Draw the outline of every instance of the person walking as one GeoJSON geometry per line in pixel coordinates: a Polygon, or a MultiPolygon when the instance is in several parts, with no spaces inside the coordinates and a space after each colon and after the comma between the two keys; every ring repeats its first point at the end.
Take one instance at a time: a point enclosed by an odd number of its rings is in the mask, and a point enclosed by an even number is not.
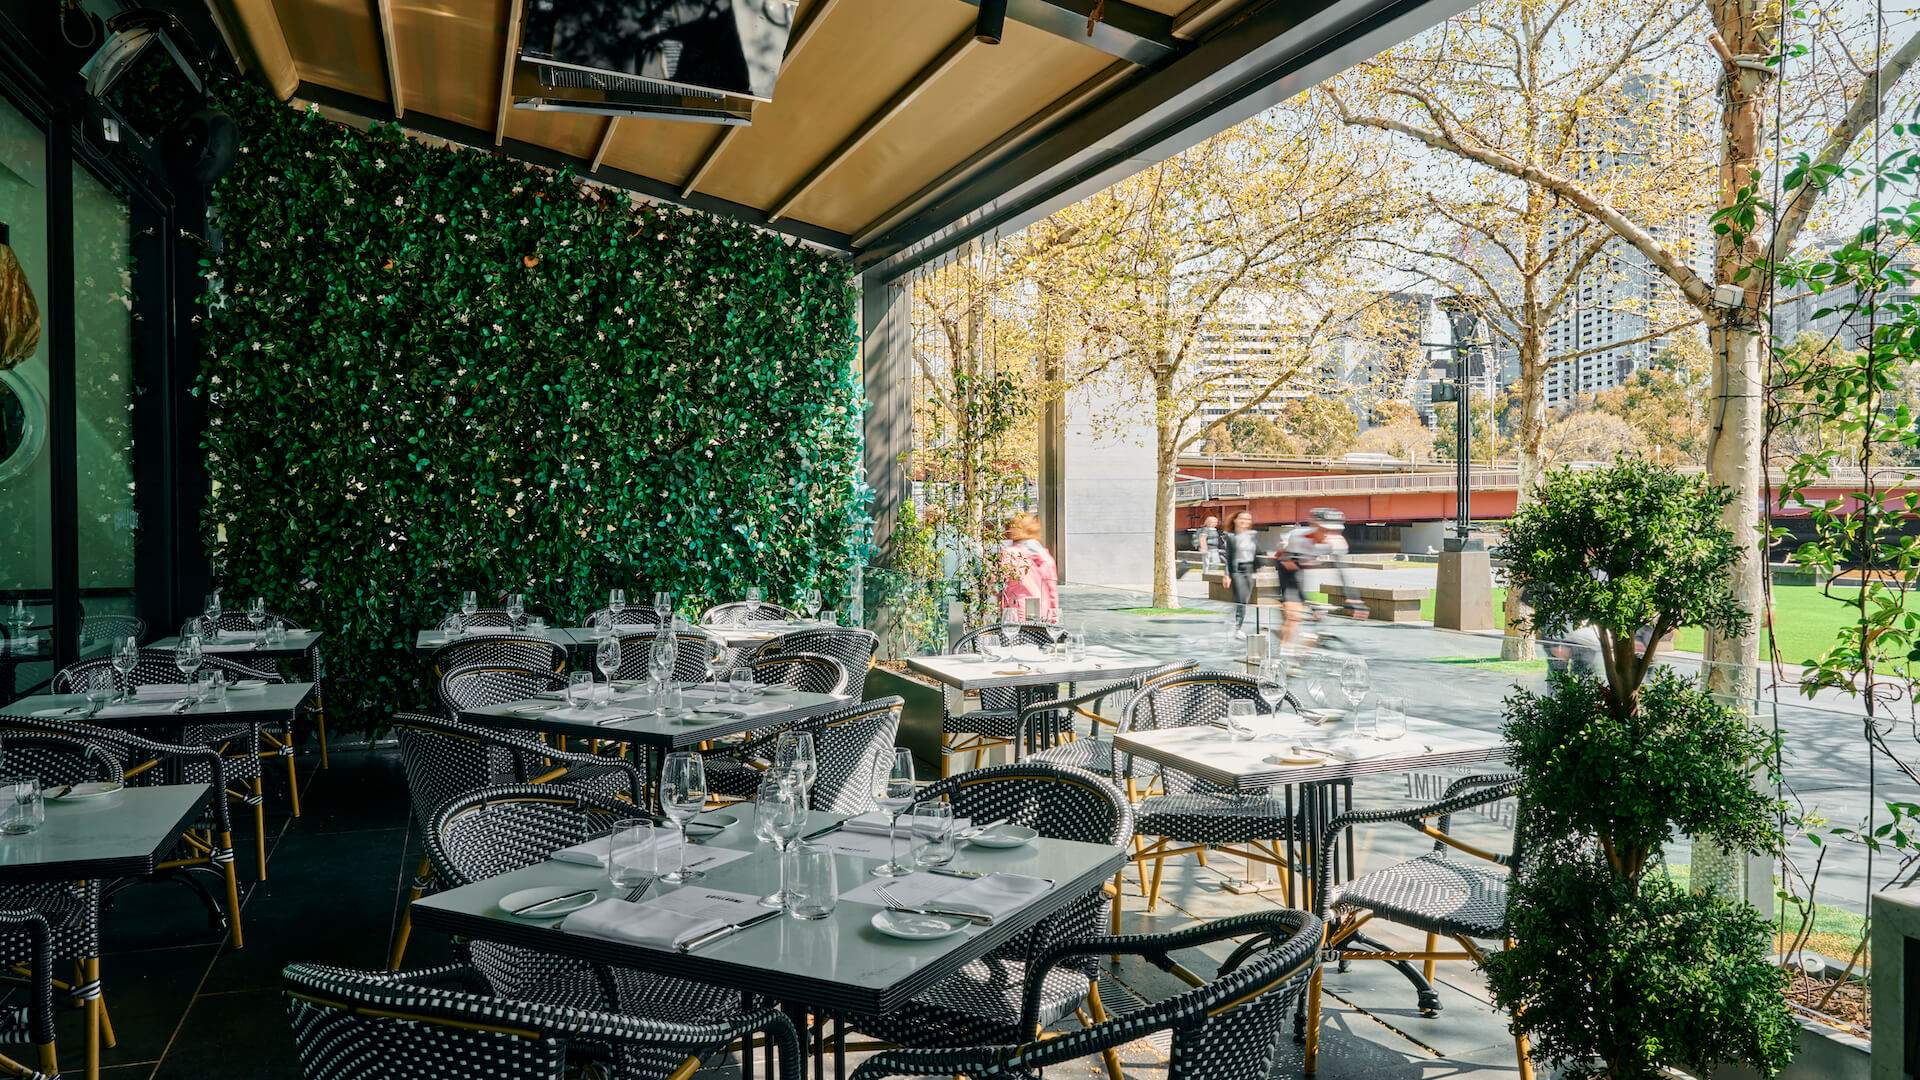
{"type": "Polygon", "coordinates": [[[1231,531],[1224,537],[1224,556],[1235,605],[1235,638],[1246,637],[1244,622],[1248,605],[1253,602],[1255,586],[1254,578],[1258,559],[1258,534],[1254,531],[1253,517],[1249,511],[1243,510],[1233,515],[1231,531]]]}
{"type": "Polygon", "coordinates": [[[1206,515],[1203,525],[1193,531],[1193,547],[1202,554],[1202,569],[1203,575],[1212,573],[1222,568],[1225,561],[1225,538],[1220,528],[1220,521],[1217,515],[1206,515]]]}
{"type": "MultiPolygon", "coordinates": [[[[1280,636],[1283,647],[1291,644],[1306,613],[1307,572],[1347,554],[1348,545],[1344,537],[1344,513],[1328,508],[1313,509],[1308,522],[1292,530],[1283,538],[1275,555],[1280,596],[1283,604],[1283,623],[1280,636]]],[[[1348,596],[1349,607],[1358,602],[1348,596]]]]}
{"type": "Polygon", "coordinates": [[[1005,528],[1006,544],[1001,548],[1000,557],[1005,576],[1000,603],[1003,611],[1024,612],[1027,599],[1037,599],[1041,621],[1056,623],[1059,619],[1058,573],[1054,558],[1041,541],[1041,523],[1033,513],[1021,512],[1010,517],[1005,528]]]}

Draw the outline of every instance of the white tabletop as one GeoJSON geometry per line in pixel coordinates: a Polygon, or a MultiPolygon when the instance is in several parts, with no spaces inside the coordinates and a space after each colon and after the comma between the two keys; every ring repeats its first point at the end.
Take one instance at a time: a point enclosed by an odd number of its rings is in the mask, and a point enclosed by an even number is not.
{"type": "Polygon", "coordinates": [[[1315,727],[1294,713],[1250,717],[1254,739],[1239,741],[1223,728],[1202,725],[1115,734],[1115,750],[1239,790],[1258,790],[1281,784],[1322,782],[1369,774],[1477,763],[1504,757],[1506,748],[1497,734],[1409,716],[1407,735],[1389,741],[1357,735],[1351,717],[1315,727]],[[1268,758],[1308,758],[1297,746],[1330,751],[1326,759],[1316,763],[1282,763],[1268,758]]]}
{"type": "Polygon", "coordinates": [[[733,626],[700,626],[698,629],[716,638],[729,647],[763,642],[788,634],[806,630],[823,628],[830,625],[822,622],[807,620],[788,622],[777,620],[764,620],[733,626]]]}
{"type": "Polygon", "coordinates": [[[1007,648],[1002,658],[994,660],[961,655],[945,655],[905,658],[906,665],[914,672],[962,690],[1124,679],[1164,665],[1162,660],[1101,645],[1088,645],[1084,659],[1070,660],[1053,657],[1037,645],[1025,645],[1007,648]]]}

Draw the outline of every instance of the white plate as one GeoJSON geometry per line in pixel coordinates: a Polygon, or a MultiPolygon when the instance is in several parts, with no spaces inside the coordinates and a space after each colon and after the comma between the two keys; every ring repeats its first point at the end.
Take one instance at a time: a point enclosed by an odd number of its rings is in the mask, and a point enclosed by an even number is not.
{"type": "Polygon", "coordinates": [[[990,848],[1016,848],[1032,843],[1039,835],[1036,830],[1028,827],[1009,824],[1001,825],[969,837],[967,842],[974,845],[990,848]]]}
{"type": "Polygon", "coordinates": [[[63,802],[102,798],[115,794],[122,790],[124,785],[118,782],[107,781],[85,782],[73,785],[72,790],[51,800],[63,802]]]}
{"type": "MultiPolygon", "coordinates": [[[[502,897],[498,906],[502,911],[510,914],[517,910],[550,898],[562,896],[582,890],[580,886],[545,886],[519,890],[502,897]]],[[[582,895],[570,900],[550,905],[517,917],[530,920],[544,920],[555,919],[594,904],[598,898],[595,892],[588,888],[582,895]]]]}
{"type": "Polygon", "coordinates": [[[965,920],[903,913],[882,909],[871,917],[871,925],[882,933],[892,937],[908,940],[936,940],[950,936],[963,930],[968,924],[965,920]]]}
{"type": "Polygon", "coordinates": [[[250,691],[264,688],[267,684],[265,680],[257,679],[239,679],[229,684],[229,691],[250,691]]]}

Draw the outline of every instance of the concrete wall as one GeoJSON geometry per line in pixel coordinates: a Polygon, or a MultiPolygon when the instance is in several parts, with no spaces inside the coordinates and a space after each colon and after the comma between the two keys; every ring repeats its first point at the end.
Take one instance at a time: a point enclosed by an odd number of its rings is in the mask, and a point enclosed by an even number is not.
{"type": "Polygon", "coordinates": [[[1154,480],[1151,413],[1146,409],[1126,407],[1100,388],[1082,388],[1068,397],[1065,420],[1063,553],[1066,579],[1073,583],[1146,587],[1152,579],[1154,480]]]}
{"type": "Polygon", "coordinates": [[[1410,523],[1402,527],[1400,549],[1402,553],[1421,554],[1443,550],[1449,522],[1436,521],[1410,523]]]}

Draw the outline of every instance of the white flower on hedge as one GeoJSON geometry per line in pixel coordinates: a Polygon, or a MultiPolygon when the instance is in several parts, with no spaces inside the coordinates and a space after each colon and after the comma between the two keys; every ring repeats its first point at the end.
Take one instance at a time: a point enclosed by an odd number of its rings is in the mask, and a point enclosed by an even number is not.
{"type": "Polygon", "coordinates": [[[349,196],[343,199],[343,205],[350,206],[355,205],[355,200],[353,197],[349,196]]]}

